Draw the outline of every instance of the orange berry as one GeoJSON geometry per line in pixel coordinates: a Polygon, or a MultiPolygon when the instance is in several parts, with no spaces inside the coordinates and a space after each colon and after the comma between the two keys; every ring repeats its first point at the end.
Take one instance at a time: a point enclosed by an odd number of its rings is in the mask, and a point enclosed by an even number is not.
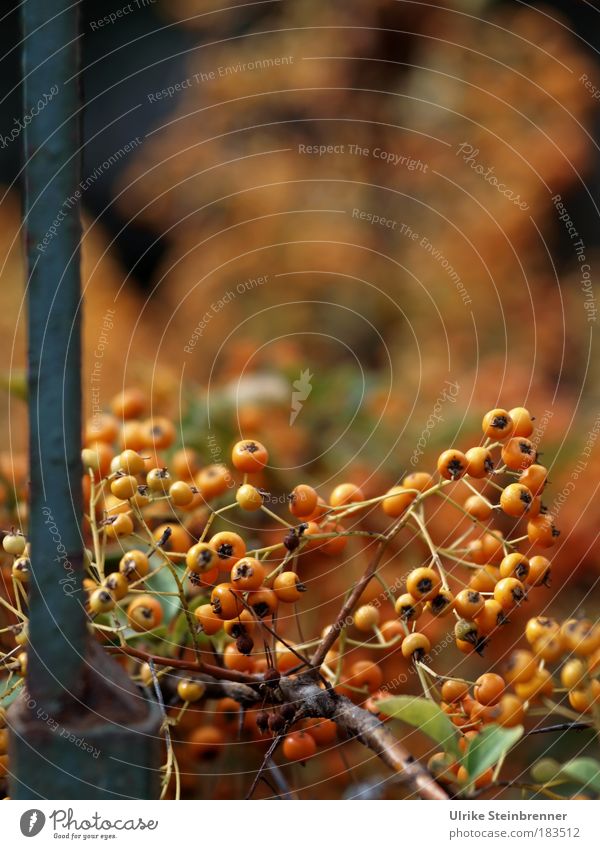
{"type": "Polygon", "coordinates": [[[367,604],[358,608],[354,614],[354,623],[357,629],[363,632],[369,632],[380,623],[380,611],[372,605],[367,604]]]}
{"type": "Polygon", "coordinates": [[[304,762],[314,755],[317,750],[317,745],[312,735],[304,731],[296,731],[286,736],[283,742],[282,750],[285,758],[290,761],[297,761],[304,762]]]}
{"type": "Polygon", "coordinates": [[[505,684],[504,680],[501,676],[494,673],[485,673],[479,677],[475,683],[474,692],[475,699],[481,704],[485,706],[490,706],[498,703],[505,690],[505,684]]]}
{"type": "Polygon", "coordinates": [[[532,442],[525,438],[515,438],[510,439],[502,448],[501,453],[502,462],[510,469],[515,470],[523,470],[535,463],[537,456],[537,452],[532,442]]]}
{"type": "Polygon", "coordinates": [[[305,484],[300,484],[293,489],[289,497],[289,509],[292,514],[298,518],[304,518],[309,516],[313,513],[317,506],[318,500],[318,494],[314,488],[305,484]]]}
{"type": "Polygon", "coordinates": [[[243,440],[236,443],[232,450],[232,463],[237,470],[246,473],[251,473],[261,471],[266,465],[269,459],[267,450],[264,445],[254,440],[243,440]]]}
{"type": "Polygon", "coordinates": [[[362,489],[356,485],[351,483],[344,483],[337,486],[330,495],[329,502],[332,507],[339,507],[364,501],[365,499],[362,489]]]}
{"type": "Polygon", "coordinates": [[[216,553],[220,561],[229,568],[238,560],[246,554],[246,546],[244,541],[237,533],[225,531],[216,534],[211,539],[209,544],[216,553]]]}
{"type": "Polygon", "coordinates": [[[406,583],[407,592],[419,601],[425,601],[434,597],[438,592],[441,586],[441,579],[437,571],[429,567],[421,567],[412,571],[408,576],[406,583]]]}
{"type": "Polygon", "coordinates": [[[381,503],[383,511],[387,516],[394,518],[401,516],[414,500],[418,494],[406,489],[402,486],[395,486],[388,491],[387,496],[381,503]]]}
{"type": "Polygon", "coordinates": [[[489,411],[485,414],[482,423],[482,430],[485,437],[495,440],[502,440],[506,439],[512,435],[514,428],[514,423],[508,412],[503,409],[497,408],[489,411]]]}
{"type": "Polygon", "coordinates": [[[439,456],[437,463],[437,468],[440,475],[444,478],[450,480],[457,480],[462,477],[466,473],[468,462],[464,453],[454,449],[448,449],[439,456]]]}
{"type": "Polygon", "coordinates": [[[135,630],[139,632],[152,630],[161,625],[163,618],[163,610],[161,604],[155,597],[148,595],[140,595],[131,602],[128,608],[127,613],[130,626],[135,630]]]}
{"type": "Polygon", "coordinates": [[[280,602],[289,603],[294,603],[298,601],[306,590],[306,587],[300,581],[297,574],[292,571],[285,571],[276,576],[273,582],[273,590],[280,602]]]}
{"type": "Polygon", "coordinates": [[[231,569],[231,582],[238,591],[246,591],[257,590],[262,586],[266,573],[264,566],[255,558],[246,556],[237,561],[231,569]]]}
{"type": "Polygon", "coordinates": [[[467,474],[471,477],[478,479],[483,479],[492,473],[494,469],[494,465],[491,452],[486,448],[480,446],[476,446],[468,450],[465,455],[467,460],[467,474]]]}

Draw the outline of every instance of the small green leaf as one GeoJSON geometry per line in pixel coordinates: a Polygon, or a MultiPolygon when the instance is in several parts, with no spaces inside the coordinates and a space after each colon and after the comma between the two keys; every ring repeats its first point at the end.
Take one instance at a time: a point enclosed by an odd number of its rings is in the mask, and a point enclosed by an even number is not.
{"type": "Polygon", "coordinates": [[[459,733],[457,729],[446,714],[433,701],[423,698],[404,696],[395,696],[378,702],[378,709],[386,715],[402,721],[418,729],[442,746],[445,751],[459,758],[460,754],[458,746],[459,733]]]}
{"type": "Polygon", "coordinates": [[[494,765],[512,748],[522,735],[524,730],[521,725],[511,728],[505,728],[493,724],[486,727],[482,732],[472,739],[467,749],[463,762],[471,782],[489,768],[494,765]]]}
{"type": "Polygon", "coordinates": [[[575,782],[586,788],[592,789],[595,793],[600,793],[600,762],[592,758],[586,757],[582,757],[567,762],[562,765],[558,771],[556,777],[564,778],[575,782]]]}

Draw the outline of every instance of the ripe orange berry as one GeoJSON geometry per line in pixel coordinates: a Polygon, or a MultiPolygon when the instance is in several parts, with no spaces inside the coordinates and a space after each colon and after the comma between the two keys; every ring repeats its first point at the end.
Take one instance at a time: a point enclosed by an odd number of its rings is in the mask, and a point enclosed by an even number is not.
{"type": "Polygon", "coordinates": [[[469,684],[465,681],[454,679],[450,679],[443,682],[441,694],[443,700],[448,703],[459,703],[469,692],[469,684]]]}
{"type": "Polygon", "coordinates": [[[419,660],[429,652],[431,647],[429,639],[423,634],[419,632],[413,632],[404,638],[401,647],[402,654],[407,659],[412,659],[419,660]]]}
{"type": "Polygon", "coordinates": [[[419,601],[426,601],[434,597],[438,592],[441,586],[441,579],[437,571],[429,567],[421,567],[412,571],[408,576],[406,583],[406,587],[411,596],[419,601]]]}
{"type": "Polygon", "coordinates": [[[334,744],[337,740],[337,725],[332,720],[326,719],[320,719],[315,718],[305,720],[304,724],[306,732],[312,736],[318,746],[328,746],[334,744]]]}
{"type": "Polygon", "coordinates": [[[479,592],[493,592],[496,584],[501,576],[498,568],[490,564],[479,567],[479,569],[473,570],[469,583],[470,588],[479,592]]]}
{"type": "Polygon", "coordinates": [[[164,417],[154,417],[156,418],[146,420],[143,424],[143,430],[145,445],[149,448],[160,451],[171,446],[174,442],[176,438],[176,431],[175,427],[171,421],[164,417]]]}
{"type": "Polygon", "coordinates": [[[109,445],[100,441],[96,441],[81,451],[82,463],[86,474],[90,468],[95,474],[95,478],[97,479],[106,475],[110,470],[111,462],[113,458],[113,451],[109,445]]]}
{"type": "Polygon", "coordinates": [[[120,435],[119,443],[123,449],[130,449],[137,452],[145,448],[144,430],[142,424],[136,420],[130,420],[123,423],[120,435]]]}
{"type": "Polygon", "coordinates": [[[523,407],[515,407],[508,412],[514,424],[513,433],[513,437],[530,437],[534,430],[533,419],[528,410],[523,407]]]}
{"type": "Polygon", "coordinates": [[[525,597],[525,590],[523,584],[515,578],[502,578],[495,587],[494,592],[494,599],[502,606],[503,610],[508,611],[513,609],[521,603],[525,597]]]}
{"type": "Polygon", "coordinates": [[[380,623],[380,613],[378,609],[372,605],[367,604],[358,608],[355,612],[353,617],[356,628],[363,632],[369,632],[380,623]]]}
{"type": "Polygon", "coordinates": [[[225,648],[223,652],[223,661],[226,668],[242,672],[249,672],[253,666],[253,660],[247,655],[239,651],[235,643],[230,643],[225,648]]]}
{"type": "Polygon", "coordinates": [[[163,609],[159,601],[154,596],[146,595],[140,595],[130,603],[127,613],[130,626],[135,630],[140,632],[152,630],[161,625],[163,618],[163,609]]]}
{"type": "Polygon", "coordinates": [[[382,635],[386,642],[390,642],[396,638],[405,635],[405,631],[400,621],[392,619],[381,624],[380,629],[382,635]]]}
{"type": "Polygon", "coordinates": [[[447,589],[441,588],[438,593],[427,602],[426,609],[432,615],[438,617],[442,617],[448,614],[454,609],[455,599],[452,593],[447,589]]]}
{"type": "Polygon", "coordinates": [[[329,502],[332,507],[339,507],[364,501],[365,499],[362,489],[353,483],[342,483],[335,488],[330,495],[329,502]]]}
{"type": "Polygon", "coordinates": [[[426,472],[415,472],[407,475],[402,482],[402,486],[407,489],[416,489],[420,492],[423,492],[431,487],[434,482],[433,476],[426,472]]]}
{"type": "Polygon", "coordinates": [[[504,680],[501,676],[494,673],[485,673],[479,677],[475,683],[474,694],[475,699],[481,704],[485,706],[490,706],[498,703],[505,690],[505,684],[504,680]]]}
{"type": "Polygon", "coordinates": [[[467,474],[471,477],[478,479],[483,479],[492,473],[494,469],[494,465],[491,452],[486,448],[480,446],[476,446],[468,450],[465,455],[467,460],[467,474]]]}
{"type": "Polygon", "coordinates": [[[526,486],[531,491],[533,495],[539,495],[543,490],[547,480],[548,471],[544,466],[534,463],[524,470],[519,477],[519,482],[526,486]]]}
{"type": "Polygon", "coordinates": [[[454,449],[448,449],[439,456],[437,463],[437,470],[442,477],[448,480],[457,480],[462,477],[466,473],[468,462],[464,453],[454,449]]]}
{"type": "Polygon", "coordinates": [[[193,572],[200,573],[204,573],[214,568],[218,563],[216,551],[209,545],[203,542],[198,542],[191,547],[187,552],[186,557],[186,564],[188,569],[193,572]]]}
{"type": "Polygon", "coordinates": [[[243,557],[235,563],[231,570],[231,582],[238,591],[245,591],[258,590],[262,585],[266,572],[264,566],[256,558],[250,557],[243,557]]]}
{"type": "Polygon", "coordinates": [[[571,707],[575,710],[581,713],[585,713],[591,710],[592,706],[600,701],[600,680],[592,680],[591,685],[583,689],[574,689],[569,692],[568,696],[571,707]]]}
{"type": "Polygon", "coordinates": [[[222,495],[227,489],[233,487],[234,483],[233,479],[227,467],[222,464],[211,464],[198,472],[194,479],[196,485],[205,500],[209,501],[222,495]]]}
{"type": "Polygon", "coordinates": [[[208,636],[214,635],[220,631],[223,626],[223,619],[215,613],[211,605],[212,604],[202,604],[194,610],[194,615],[198,622],[203,632],[208,636]]]}
{"type": "Polygon", "coordinates": [[[366,660],[359,660],[352,664],[350,671],[350,676],[345,680],[354,687],[361,688],[366,686],[371,693],[377,690],[383,682],[383,674],[380,668],[376,663],[366,660]]]}
{"type": "Polygon", "coordinates": [[[284,755],[287,760],[304,762],[317,753],[317,745],[312,735],[304,731],[296,731],[286,736],[283,742],[282,750],[284,755]]]}
{"type": "Polygon", "coordinates": [[[489,411],[485,414],[482,423],[482,430],[485,437],[495,440],[502,440],[506,439],[512,435],[514,428],[514,423],[508,412],[503,409],[497,408],[489,411]]]}
{"type": "Polygon", "coordinates": [[[206,686],[201,680],[181,679],[177,685],[177,692],[180,699],[186,702],[196,702],[202,698],[206,690],[206,686]]]}
{"type": "Polygon", "coordinates": [[[118,419],[122,419],[126,420],[139,418],[143,414],[146,404],[146,398],[141,389],[135,388],[129,388],[114,396],[111,402],[111,409],[114,416],[118,419]]]}
{"type": "Polygon", "coordinates": [[[113,516],[108,516],[104,521],[104,527],[107,538],[114,539],[118,537],[127,536],[133,532],[133,520],[127,513],[120,513],[113,516]]]}
{"type": "Polygon", "coordinates": [[[551,564],[548,558],[538,555],[531,558],[529,562],[529,573],[527,577],[527,583],[531,586],[539,586],[543,585],[550,586],[551,568],[551,564]]]}
{"type": "Polygon", "coordinates": [[[169,496],[171,500],[176,507],[183,507],[189,505],[194,499],[195,492],[187,482],[180,480],[172,484],[169,489],[169,496]]]}
{"type": "Polygon", "coordinates": [[[395,603],[395,610],[401,620],[407,623],[416,621],[423,611],[423,603],[417,600],[409,593],[405,593],[398,597],[395,603]]]}
{"type": "Polygon", "coordinates": [[[161,543],[161,548],[167,551],[182,553],[186,552],[190,545],[190,537],[186,530],[181,524],[175,523],[158,525],[153,531],[153,536],[157,543],[167,537],[165,541],[161,543]]]}
{"type": "Polygon", "coordinates": [[[387,496],[381,503],[383,511],[387,516],[394,518],[401,516],[414,500],[418,494],[406,489],[402,486],[395,486],[388,491],[387,496]]]}
{"type": "Polygon", "coordinates": [[[244,484],[237,489],[236,496],[236,500],[239,506],[245,511],[252,512],[259,510],[263,504],[263,498],[259,490],[255,487],[249,484],[244,484]]]}
{"type": "Polygon", "coordinates": [[[483,611],[474,618],[480,635],[487,636],[493,634],[496,630],[507,622],[503,609],[499,603],[494,598],[489,598],[485,600],[483,611]]]}
{"type": "Polygon", "coordinates": [[[306,590],[306,587],[300,581],[297,574],[292,571],[286,571],[279,574],[273,581],[273,590],[280,602],[289,603],[294,603],[298,601],[306,590]]]}
{"type": "Polygon", "coordinates": [[[581,656],[588,656],[595,652],[600,646],[600,624],[591,622],[589,619],[571,619],[562,624],[561,631],[561,635],[566,648],[570,651],[581,656]]]}
{"type": "Polygon", "coordinates": [[[501,454],[502,461],[509,469],[516,470],[523,470],[534,464],[537,457],[537,453],[533,444],[530,440],[523,438],[517,438],[513,437],[502,447],[501,454]]]}
{"type": "Polygon", "coordinates": [[[248,594],[247,602],[257,616],[261,619],[265,618],[274,614],[278,606],[278,598],[274,591],[269,589],[259,589],[248,594]]]}
{"type": "Polygon", "coordinates": [[[103,585],[113,596],[118,601],[126,596],[129,588],[127,578],[120,572],[112,572],[104,580],[103,585]]]}
{"type": "Polygon", "coordinates": [[[518,696],[508,693],[501,697],[499,704],[500,711],[495,718],[495,722],[503,727],[514,727],[523,723],[525,714],[522,700],[518,696]]]}
{"type": "Polygon", "coordinates": [[[500,563],[500,577],[503,578],[513,577],[522,582],[528,578],[530,567],[528,559],[526,556],[517,552],[513,552],[505,556],[500,563]]]}
{"type": "Polygon", "coordinates": [[[174,453],[170,461],[170,465],[174,473],[177,477],[186,481],[191,481],[200,469],[200,462],[198,454],[193,448],[181,448],[174,453]]]}
{"type": "Polygon", "coordinates": [[[518,483],[513,483],[505,487],[500,496],[500,504],[504,513],[512,517],[522,517],[528,510],[533,500],[533,496],[529,489],[522,484],[518,483]]]}
{"type": "Polygon", "coordinates": [[[84,439],[87,446],[96,442],[101,442],[109,444],[113,444],[117,439],[119,432],[119,423],[115,417],[106,413],[97,413],[86,423],[84,439]]]}
{"type": "Polygon", "coordinates": [[[211,539],[209,544],[216,553],[220,561],[229,568],[238,560],[246,554],[246,546],[244,541],[237,533],[225,531],[216,534],[211,539]]]}
{"type": "Polygon", "coordinates": [[[309,516],[313,513],[317,506],[318,500],[318,494],[314,488],[305,484],[300,484],[293,489],[289,497],[289,509],[292,514],[298,518],[304,518],[309,516]]]}
{"type": "Polygon", "coordinates": [[[524,701],[533,701],[542,695],[551,696],[553,692],[554,687],[551,673],[545,668],[542,669],[538,668],[532,677],[527,681],[514,684],[515,694],[524,701]]]}
{"type": "Polygon", "coordinates": [[[223,731],[216,727],[211,725],[193,729],[187,741],[190,750],[193,757],[197,759],[207,761],[216,759],[224,749],[226,744],[223,731]]]}
{"type": "Polygon", "coordinates": [[[554,662],[561,658],[564,652],[564,648],[561,638],[547,635],[539,638],[532,643],[532,649],[536,657],[540,658],[547,662],[554,662]]]}
{"type": "Polygon", "coordinates": [[[536,517],[529,519],[527,526],[527,533],[530,543],[538,545],[545,548],[553,546],[560,533],[555,526],[551,516],[545,514],[541,514],[536,517]]]}
{"type": "Polygon", "coordinates": [[[243,606],[239,597],[236,593],[234,584],[229,583],[220,583],[212,589],[210,603],[215,613],[222,619],[227,620],[236,618],[243,610],[243,606]]]}
{"type": "Polygon", "coordinates": [[[520,649],[512,652],[505,669],[504,674],[504,678],[509,684],[513,685],[527,681],[534,676],[537,666],[537,662],[535,656],[529,651],[524,649],[520,649]]]}
{"type": "Polygon", "coordinates": [[[483,552],[485,557],[484,562],[493,563],[499,563],[504,555],[503,540],[503,536],[501,532],[497,530],[493,532],[487,532],[483,535],[482,540],[483,552]]]}
{"type": "Polygon", "coordinates": [[[145,462],[143,457],[136,451],[129,449],[124,449],[117,458],[117,468],[124,471],[129,475],[137,475],[142,474],[145,470],[145,462]]]}
{"type": "Polygon", "coordinates": [[[454,608],[461,617],[469,620],[473,619],[483,611],[485,602],[483,596],[478,592],[471,589],[463,589],[456,595],[454,603],[454,608]]]}
{"type": "Polygon", "coordinates": [[[126,578],[129,583],[136,581],[145,577],[149,571],[149,561],[147,556],[141,551],[133,549],[125,553],[122,557],[119,563],[119,571],[126,578]]]}
{"type": "Polygon", "coordinates": [[[236,443],[232,450],[232,462],[235,468],[244,473],[251,473],[261,471],[266,465],[269,459],[267,450],[264,445],[254,440],[243,440],[236,443]]]}
{"type": "Polygon", "coordinates": [[[166,467],[154,467],[146,474],[146,484],[151,491],[163,494],[167,493],[172,483],[171,475],[166,467]]]}
{"type": "Polygon", "coordinates": [[[104,613],[114,609],[115,605],[115,599],[111,592],[104,587],[98,587],[91,595],[89,601],[90,613],[95,614],[104,613]]]}
{"type": "Polygon", "coordinates": [[[126,500],[134,496],[137,492],[138,483],[136,478],[132,475],[119,475],[110,483],[110,488],[113,495],[117,498],[126,500]]]}
{"type": "Polygon", "coordinates": [[[466,512],[471,516],[481,521],[484,521],[488,519],[492,513],[492,507],[488,501],[484,498],[482,496],[473,494],[466,499],[463,505],[466,512]]]}
{"type": "Polygon", "coordinates": [[[239,616],[234,619],[225,621],[223,626],[226,634],[236,640],[239,636],[248,636],[252,637],[257,628],[257,622],[252,612],[244,607],[239,616]]]}
{"type": "Polygon", "coordinates": [[[574,658],[566,662],[561,670],[560,677],[562,685],[569,689],[575,689],[581,685],[588,675],[588,670],[585,662],[578,658],[574,658]]]}
{"type": "Polygon", "coordinates": [[[543,637],[556,637],[560,636],[560,626],[556,620],[548,617],[538,616],[528,620],[525,630],[525,636],[528,642],[532,645],[539,639],[543,637]]]}

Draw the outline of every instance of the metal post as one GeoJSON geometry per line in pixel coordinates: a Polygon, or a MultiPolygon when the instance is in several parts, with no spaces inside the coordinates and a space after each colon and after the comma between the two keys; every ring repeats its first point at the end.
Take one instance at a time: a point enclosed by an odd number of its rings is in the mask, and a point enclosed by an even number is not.
{"type": "Polygon", "coordinates": [[[89,634],[82,590],[81,399],[80,206],[81,112],[78,5],[69,0],[26,0],[22,3],[24,115],[29,119],[25,131],[25,221],[28,286],[30,473],[31,487],[29,537],[31,544],[32,578],[30,586],[28,665],[26,690],[10,709],[12,798],[153,798],[158,787],[160,748],[158,710],[139,693],[116,662],[106,656],[89,634]]]}

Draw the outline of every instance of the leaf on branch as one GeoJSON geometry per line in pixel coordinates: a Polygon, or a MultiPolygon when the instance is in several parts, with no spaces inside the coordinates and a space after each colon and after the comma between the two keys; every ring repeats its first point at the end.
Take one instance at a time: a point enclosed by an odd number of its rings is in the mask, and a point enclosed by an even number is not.
{"type": "Polygon", "coordinates": [[[378,701],[377,706],[382,713],[417,728],[440,745],[446,752],[460,758],[460,751],[458,746],[459,734],[457,729],[446,714],[433,701],[424,698],[407,696],[398,696],[378,701]]]}
{"type": "Polygon", "coordinates": [[[463,763],[471,781],[475,779],[489,768],[494,765],[513,747],[523,734],[524,729],[521,725],[511,728],[505,728],[493,724],[488,726],[480,733],[471,740],[464,757],[463,763]]]}
{"type": "Polygon", "coordinates": [[[564,778],[579,784],[585,789],[591,789],[596,793],[600,793],[600,762],[592,758],[587,757],[583,757],[568,761],[561,766],[557,773],[556,778],[564,778]]]}

